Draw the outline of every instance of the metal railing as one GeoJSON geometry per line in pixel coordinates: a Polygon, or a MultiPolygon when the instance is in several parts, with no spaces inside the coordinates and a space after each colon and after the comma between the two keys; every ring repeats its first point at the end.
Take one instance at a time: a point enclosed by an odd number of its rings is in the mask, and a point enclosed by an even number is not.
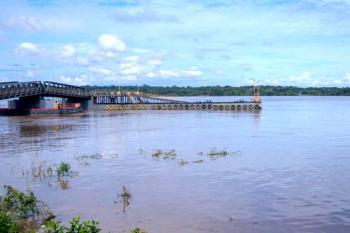
{"type": "Polygon", "coordinates": [[[32,82],[8,82],[0,83],[0,100],[16,98],[32,96],[39,95],[49,96],[53,96],[67,98],[71,97],[82,98],[90,98],[91,96],[89,92],[85,88],[69,85],[53,82],[47,82],[34,81],[32,82]]]}

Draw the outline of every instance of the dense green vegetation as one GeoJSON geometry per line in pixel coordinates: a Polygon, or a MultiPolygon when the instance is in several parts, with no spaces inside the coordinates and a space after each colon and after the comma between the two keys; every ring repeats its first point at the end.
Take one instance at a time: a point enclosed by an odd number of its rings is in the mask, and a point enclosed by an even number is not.
{"type": "MultiPolygon", "coordinates": [[[[214,86],[192,87],[166,86],[168,87],[142,85],[144,86],[139,86],[140,91],[159,95],[176,96],[251,96],[253,91],[253,86],[242,86],[238,87],[226,86],[214,86]]],[[[350,87],[343,88],[329,87],[310,87],[304,88],[289,86],[260,86],[260,91],[262,95],[267,96],[298,96],[302,95],[307,96],[350,96],[350,87]]],[[[107,91],[115,91],[119,90],[117,86],[88,86],[88,88],[92,90],[107,91]]],[[[138,87],[136,86],[122,86],[121,89],[123,91],[137,91],[138,87]]]]}
{"type": "MultiPolygon", "coordinates": [[[[80,217],[75,217],[70,221],[68,225],[64,225],[55,219],[55,217],[49,210],[45,203],[38,201],[33,192],[29,191],[25,193],[18,190],[10,186],[4,186],[5,195],[0,197],[0,233],[35,233],[40,229],[44,230],[38,232],[53,233],[98,233],[102,230],[99,227],[99,222],[94,220],[81,222],[80,217]]],[[[147,233],[146,231],[140,228],[134,228],[128,232],[135,233],[147,233]]],[[[66,165],[62,163],[64,172],[68,172],[71,170],[66,165]]]]}

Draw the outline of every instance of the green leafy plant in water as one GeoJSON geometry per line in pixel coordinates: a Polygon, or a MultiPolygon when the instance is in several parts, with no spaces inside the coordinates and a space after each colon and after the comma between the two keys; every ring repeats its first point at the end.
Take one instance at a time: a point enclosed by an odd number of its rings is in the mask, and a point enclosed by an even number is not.
{"type": "Polygon", "coordinates": [[[20,228],[20,225],[18,221],[12,219],[9,215],[4,213],[0,213],[0,233],[15,233],[19,232],[20,228]]]}
{"type": "Polygon", "coordinates": [[[80,221],[80,217],[74,217],[70,222],[70,226],[65,226],[60,223],[60,222],[53,220],[50,221],[44,225],[45,233],[97,233],[101,231],[98,227],[99,222],[93,220],[91,221],[86,221],[82,222],[80,221]]]}
{"type": "Polygon", "coordinates": [[[137,227],[137,228],[132,229],[130,232],[133,233],[147,233],[147,231],[143,229],[137,227]]]}
{"type": "Polygon", "coordinates": [[[0,233],[14,233],[23,232],[27,233],[36,232],[39,226],[43,223],[49,219],[54,217],[48,209],[46,205],[40,201],[38,201],[33,193],[29,191],[26,193],[21,192],[14,188],[10,186],[4,186],[5,196],[0,197],[0,233]]]}
{"type": "Polygon", "coordinates": [[[39,210],[37,206],[37,200],[33,193],[34,192],[28,192],[28,194],[26,194],[15,189],[10,186],[4,186],[5,192],[5,197],[2,197],[0,200],[1,205],[0,210],[1,212],[10,213],[16,217],[18,219],[22,219],[31,217],[35,218],[35,217],[39,212],[39,210]]]}
{"type": "Polygon", "coordinates": [[[61,162],[58,166],[56,172],[57,170],[57,175],[58,177],[69,176],[72,174],[71,167],[71,165],[67,163],[63,162],[61,162]]]}

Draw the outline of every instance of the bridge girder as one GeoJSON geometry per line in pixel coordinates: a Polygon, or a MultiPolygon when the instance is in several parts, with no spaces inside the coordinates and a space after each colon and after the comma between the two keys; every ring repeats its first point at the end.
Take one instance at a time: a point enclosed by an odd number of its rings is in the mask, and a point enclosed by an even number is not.
{"type": "Polygon", "coordinates": [[[44,96],[49,96],[67,98],[76,98],[87,99],[91,98],[89,91],[82,87],[74,86],[60,83],[45,81],[46,82],[34,81],[32,82],[10,82],[0,83],[0,100],[33,96],[39,95],[44,96]]]}

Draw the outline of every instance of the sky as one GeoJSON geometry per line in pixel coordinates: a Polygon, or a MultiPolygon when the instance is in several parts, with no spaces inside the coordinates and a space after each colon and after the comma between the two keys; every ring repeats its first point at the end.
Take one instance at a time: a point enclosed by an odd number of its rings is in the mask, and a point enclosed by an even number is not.
{"type": "Polygon", "coordinates": [[[250,85],[255,81],[260,85],[287,85],[304,87],[313,86],[327,86],[346,87],[350,86],[350,0],[170,0],[4,0],[0,0],[0,82],[17,81],[47,80],[78,85],[135,85],[188,86],[229,85],[233,86],[250,85]]]}

